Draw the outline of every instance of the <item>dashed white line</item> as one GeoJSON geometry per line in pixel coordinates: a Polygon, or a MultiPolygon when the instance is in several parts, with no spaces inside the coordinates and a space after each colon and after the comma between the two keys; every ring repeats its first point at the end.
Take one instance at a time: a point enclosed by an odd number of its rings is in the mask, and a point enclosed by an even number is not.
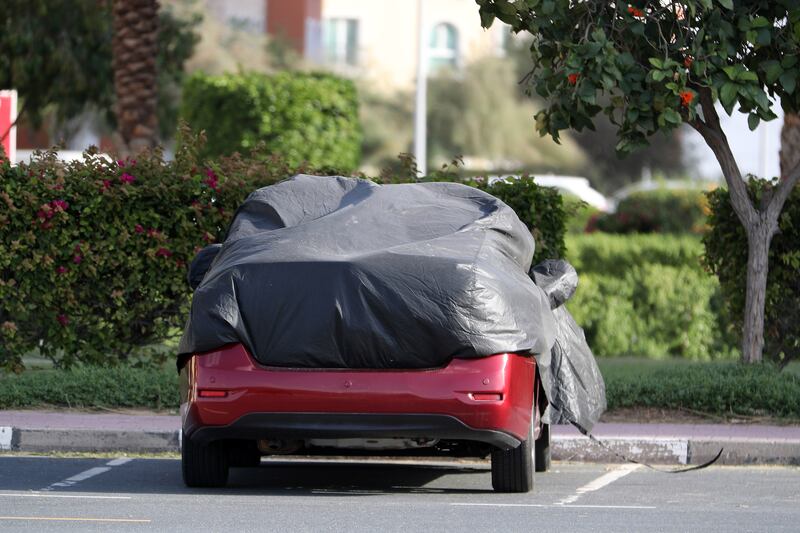
{"type": "Polygon", "coordinates": [[[505,507],[512,507],[551,508],[585,508],[608,509],[656,509],[655,506],[618,505],[586,505],[578,504],[568,505],[559,503],[553,504],[535,504],[513,503],[471,503],[466,502],[462,503],[451,503],[450,506],[458,506],[505,507]]]}
{"type": "Polygon", "coordinates": [[[596,491],[626,476],[640,467],[638,464],[628,464],[622,466],[603,475],[576,490],[574,494],[563,499],[556,503],[556,505],[568,505],[573,503],[586,493],[596,491]]]}
{"type": "Polygon", "coordinates": [[[130,500],[131,496],[111,496],[89,495],[63,494],[45,493],[32,492],[30,493],[0,493],[0,497],[41,498],[54,498],[77,499],[120,500],[130,500]]]}
{"type": "Polygon", "coordinates": [[[106,466],[98,467],[94,467],[63,480],[52,484],[40,490],[49,491],[59,487],[71,487],[82,481],[86,480],[109,471],[114,467],[125,464],[133,460],[129,458],[117,458],[106,463],[106,466]]]}

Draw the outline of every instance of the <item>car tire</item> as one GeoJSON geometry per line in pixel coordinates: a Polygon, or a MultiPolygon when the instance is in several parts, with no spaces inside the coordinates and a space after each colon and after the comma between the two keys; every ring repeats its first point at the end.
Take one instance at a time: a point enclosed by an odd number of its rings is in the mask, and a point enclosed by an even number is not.
{"type": "Polygon", "coordinates": [[[200,444],[185,436],[182,440],[182,474],[185,485],[189,487],[218,487],[223,486],[227,483],[229,468],[229,456],[224,441],[216,441],[206,444],[200,444]]]}
{"type": "Polygon", "coordinates": [[[529,429],[527,438],[515,448],[506,450],[496,449],[492,451],[491,458],[492,485],[494,490],[498,492],[516,493],[527,492],[533,490],[535,462],[531,429],[529,429]]]}
{"type": "Polygon", "coordinates": [[[545,472],[551,469],[551,440],[550,425],[542,422],[539,438],[535,440],[534,447],[535,457],[534,455],[535,472],[545,472]]]}

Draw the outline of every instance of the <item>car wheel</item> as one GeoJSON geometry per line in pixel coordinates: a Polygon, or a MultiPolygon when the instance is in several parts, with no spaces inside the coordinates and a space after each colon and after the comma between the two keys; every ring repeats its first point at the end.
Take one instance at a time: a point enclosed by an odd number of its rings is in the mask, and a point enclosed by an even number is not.
{"type": "Polygon", "coordinates": [[[535,440],[534,446],[535,458],[534,456],[535,472],[545,472],[549,470],[551,466],[551,442],[550,425],[542,422],[539,438],[535,440]]]}
{"type": "Polygon", "coordinates": [[[492,485],[496,492],[528,492],[532,490],[535,464],[532,433],[529,427],[527,438],[518,447],[508,450],[496,449],[492,451],[491,458],[492,485]]]}
{"type": "Polygon", "coordinates": [[[216,441],[206,444],[200,444],[185,436],[182,441],[182,472],[185,485],[192,487],[215,487],[224,486],[227,482],[229,467],[229,456],[224,442],[216,441]]]}

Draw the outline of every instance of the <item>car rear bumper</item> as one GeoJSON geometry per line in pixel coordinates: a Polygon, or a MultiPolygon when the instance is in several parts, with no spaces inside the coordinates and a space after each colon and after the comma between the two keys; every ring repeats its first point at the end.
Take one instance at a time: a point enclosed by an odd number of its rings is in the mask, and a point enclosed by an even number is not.
{"type": "Polygon", "coordinates": [[[181,371],[181,410],[184,435],[202,442],[228,438],[253,439],[286,438],[300,439],[323,438],[376,438],[387,437],[469,440],[488,443],[504,448],[515,447],[527,435],[531,422],[535,373],[534,358],[513,354],[502,354],[476,359],[455,359],[442,369],[399,371],[277,368],[259,366],[242,345],[238,344],[191,357],[181,371]]]}

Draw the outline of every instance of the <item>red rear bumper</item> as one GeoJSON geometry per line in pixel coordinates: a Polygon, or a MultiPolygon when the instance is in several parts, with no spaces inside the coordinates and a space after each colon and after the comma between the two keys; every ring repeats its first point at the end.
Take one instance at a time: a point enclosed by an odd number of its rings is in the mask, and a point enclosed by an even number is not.
{"type": "Polygon", "coordinates": [[[231,345],[220,350],[191,357],[181,372],[181,410],[184,435],[209,441],[219,438],[258,438],[294,436],[310,437],[395,436],[402,437],[471,438],[509,447],[526,437],[530,425],[535,386],[535,364],[533,358],[512,354],[502,354],[476,359],[455,359],[442,369],[400,371],[292,369],[259,366],[241,345],[231,345]]]}

